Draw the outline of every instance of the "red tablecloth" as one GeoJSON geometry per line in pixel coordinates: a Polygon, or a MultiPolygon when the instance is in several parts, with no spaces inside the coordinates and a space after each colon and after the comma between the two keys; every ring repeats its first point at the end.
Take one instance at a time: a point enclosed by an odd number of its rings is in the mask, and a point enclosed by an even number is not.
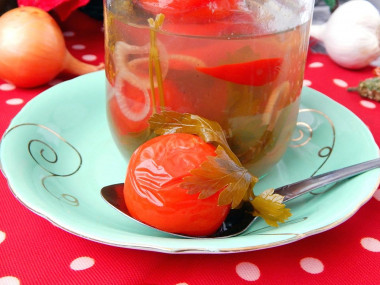
{"type": "MultiPolygon", "coordinates": [[[[375,193],[374,197],[346,222],[329,231],[303,239],[297,242],[275,248],[245,253],[221,255],[175,255],[118,248],[96,243],[73,235],[64,231],[26,209],[12,196],[5,178],[0,175],[0,285],[29,284],[186,284],[332,284],[380,284],[380,189],[375,193]]],[[[371,68],[358,71],[351,71],[343,69],[334,64],[326,55],[310,53],[308,57],[305,79],[305,84],[327,95],[348,108],[361,118],[372,132],[378,144],[380,143],[380,104],[363,98],[356,94],[347,92],[345,87],[357,85],[361,80],[371,76],[371,68]]],[[[78,18],[74,16],[63,28],[69,50],[77,57],[85,61],[96,63],[102,62],[104,58],[102,23],[90,20],[82,15],[78,18]]],[[[30,90],[19,89],[0,80],[0,134],[4,133],[11,120],[27,102],[44,90],[63,79],[58,78],[48,85],[30,90]]]]}

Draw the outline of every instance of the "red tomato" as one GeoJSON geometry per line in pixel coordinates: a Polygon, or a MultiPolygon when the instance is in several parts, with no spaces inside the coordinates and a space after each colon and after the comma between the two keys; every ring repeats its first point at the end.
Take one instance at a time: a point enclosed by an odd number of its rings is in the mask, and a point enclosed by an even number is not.
{"type": "Polygon", "coordinates": [[[209,79],[209,76],[200,74],[193,69],[189,70],[174,69],[173,61],[171,61],[171,70],[168,74],[168,79],[170,76],[173,80],[167,79],[164,81],[165,97],[165,104],[168,110],[172,110],[181,113],[189,113],[202,116],[202,117],[222,123],[226,117],[227,93],[227,88],[224,82],[218,82],[209,79]]]}
{"type": "Polygon", "coordinates": [[[130,133],[136,133],[148,128],[148,121],[152,113],[152,107],[150,95],[147,89],[145,93],[140,89],[131,85],[127,81],[123,81],[121,85],[122,86],[114,87],[114,94],[108,103],[109,115],[120,136],[130,133]]]}
{"type": "Polygon", "coordinates": [[[159,136],[146,142],[135,151],[130,160],[124,187],[124,193],[126,205],[130,213],[134,218],[159,229],[170,232],[195,236],[202,236],[214,233],[220,226],[229,212],[230,206],[217,206],[219,192],[206,199],[199,199],[197,194],[191,195],[184,189],[179,186],[185,176],[189,176],[191,170],[197,168],[210,156],[215,156],[215,147],[194,135],[179,133],[159,136]]]}
{"type": "Polygon", "coordinates": [[[233,9],[237,9],[237,0],[216,0],[212,1],[196,0],[173,0],[169,1],[149,0],[141,0],[137,2],[146,10],[154,14],[162,13],[168,17],[172,20],[183,21],[188,21],[201,20],[205,21],[211,19],[220,19],[231,15],[233,9]]]}
{"type": "MultiPolygon", "coordinates": [[[[164,101],[166,109],[182,113],[190,113],[199,115],[207,118],[211,120],[222,121],[225,115],[224,111],[226,104],[226,93],[224,85],[219,84],[214,86],[210,84],[205,90],[199,90],[199,86],[192,84],[193,80],[188,80],[190,83],[177,86],[174,82],[166,79],[163,83],[164,91],[164,101]]],[[[110,118],[118,133],[121,136],[131,133],[137,133],[142,131],[149,127],[148,121],[152,114],[151,92],[149,88],[144,95],[144,92],[138,88],[133,86],[124,80],[122,87],[117,90],[114,86],[114,95],[109,101],[108,105],[110,118]],[[118,92],[119,99],[116,99],[116,92],[118,92]]],[[[156,108],[157,112],[161,111],[159,100],[159,93],[158,88],[155,88],[155,94],[156,108]]],[[[190,77],[199,75],[194,72],[184,74],[190,77]]],[[[178,74],[182,71],[176,70],[178,74]]]]}
{"type": "MultiPolygon", "coordinates": [[[[151,99],[151,90],[147,89],[144,91],[130,84],[124,80],[121,87],[114,87],[114,94],[108,103],[109,115],[119,135],[125,135],[131,133],[137,133],[144,130],[149,127],[148,121],[151,116],[153,111],[151,99]]],[[[185,95],[181,93],[171,81],[164,81],[164,102],[167,109],[179,112],[189,112],[193,111],[191,101],[187,100],[185,95]]],[[[161,111],[159,99],[159,93],[158,88],[155,88],[155,95],[156,109],[159,113],[161,111]]]]}

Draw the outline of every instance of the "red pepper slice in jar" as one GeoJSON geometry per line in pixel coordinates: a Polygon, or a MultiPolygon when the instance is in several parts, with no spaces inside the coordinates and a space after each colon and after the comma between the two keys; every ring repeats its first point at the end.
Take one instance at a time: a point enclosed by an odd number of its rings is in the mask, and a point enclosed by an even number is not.
{"type": "Polygon", "coordinates": [[[235,83],[240,84],[254,86],[261,86],[273,81],[276,79],[279,73],[282,62],[282,58],[271,58],[267,59],[262,59],[248,62],[222,65],[214,67],[197,67],[196,69],[201,72],[216,78],[235,83]]]}

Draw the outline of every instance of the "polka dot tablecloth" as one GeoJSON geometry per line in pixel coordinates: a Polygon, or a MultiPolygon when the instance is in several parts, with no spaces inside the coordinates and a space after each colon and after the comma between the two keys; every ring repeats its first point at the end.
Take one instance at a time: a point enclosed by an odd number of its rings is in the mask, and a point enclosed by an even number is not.
{"type": "MultiPolygon", "coordinates": [[[[164,284],[170,285],[223,284],[380,284],[380,190],[376,191],[373,198],[346,222],[329,231],[303,239],[297,242],[275,248],[245,253],[218,255],[176,255],[119,248],[96,243],[73,235],[64,231],[26,209],[12,196],[5,179],[1,174],[0,182],[0,285],[35,284],[164,284]]],[[[308,56],[304,84],[324,93],[351,110],[362,119],[372,132],[378,145],[380,141],[380,103],[361,98],[358,94],[345,91],[348,86],[355,86],[362,80],[371,76],[371,68],[358,71],[351,71],[340,68],[325,55],[310,52],[308,56]]],[[[98,64],[104,60],[102,23],[91,20],[82,14],[75,14],[63,27],[67,46],[74,56],[84,61],[98,64]]],[[[4,133],[11,120],[27,102],[44,90],[66,79],[65,77],[58,77],[45,86],[33,89],[21,89],[0,80],[0,134],[4,133]]]]}

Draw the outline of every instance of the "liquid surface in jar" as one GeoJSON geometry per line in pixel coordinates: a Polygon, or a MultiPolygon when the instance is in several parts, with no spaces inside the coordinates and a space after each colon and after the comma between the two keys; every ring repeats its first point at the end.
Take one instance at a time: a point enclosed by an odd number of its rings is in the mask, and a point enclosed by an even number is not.
{"type": "MultiPolygon", "coordinates": [[[[218,122],[224,129],[231,148],[245,166],[253,175],[260,176],[266,173],[283,155],[293,132],[297,119],[307,47],[309,22],[304,23],[286,31],[266,34],[262,32],[267,24],[259,25],[252,20],[254,13],[247,15],[239,11],[208,22],[197,23],[192,20],[175,19],[171,15],[167,16],[160,30],[155,31],[155,44],[158,50],[159,66],[149,67],[149,55],[152,43],[152,32],[146,23],[148,18],[155,18],[154,14],[128,1],[120,1],[119,5],[126,5],[127,8],[115,10],[106,9],[106,54],[107,104],[109,121],[114,137],[127,159],[137,147],[154,136],[149,129],[148,121],[152,114],[166,110],[195,114],[218,122]],[[251,19],[251,25],[236,25],[234,19],[244,17],[251,19]],[[157,73],[162,77],[162,85],[160,85],[157,73]],[[150,74],[154,75],[152,84],[150,74]]],[[[113,1],[115,9],[119,1],[113,1]]]]}

